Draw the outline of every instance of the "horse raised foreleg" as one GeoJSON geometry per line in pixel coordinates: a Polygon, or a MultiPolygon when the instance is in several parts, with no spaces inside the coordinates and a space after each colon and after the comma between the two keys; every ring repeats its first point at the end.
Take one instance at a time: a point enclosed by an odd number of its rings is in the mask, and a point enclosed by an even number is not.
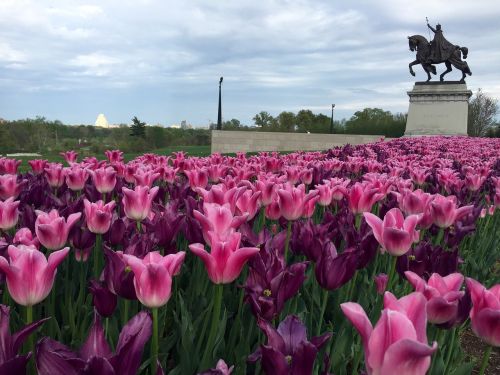
{"type": "Polygon", "coordinates": [[[447,68],[440,76],[440,81],[443,82],[444,80],[444,76],[448,73],[452,71],[452,69],[451,65],[449,61],[445,61],[446,68],[447,68]]]}
{"type": "Polygon", "coordinates": [[[411,75],[414,76],[415,76],[415,73],[413,69],[412,70],[412,66],[420,64],[421,63],[417,60],[415,60],[409,64],[409,70],[411,75]]]}

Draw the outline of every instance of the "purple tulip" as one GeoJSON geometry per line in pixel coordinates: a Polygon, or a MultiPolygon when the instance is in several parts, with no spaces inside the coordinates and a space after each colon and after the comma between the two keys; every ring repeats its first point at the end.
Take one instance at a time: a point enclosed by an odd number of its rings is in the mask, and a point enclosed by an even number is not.
{"type": "Polygon", "coordinates": [[[207,370],[203,372],[198,374],[199,375],[231,375],[234,368],[234,365],[230,367],[229,367],[223,359],[219,359],[217,363],[215,368],[207,370]]]}
{"type": "Polygon", "coordinates": [[[283,256],[279,257],[277,249],[261,250],[259,254],[252,258],[249,263],[249,274],[245,284],[246,296],[246,301],[250,304],[253,314],[266,320],[270,321],[277,317],[282,310],[286,301],[293,297],[298,291],[302,285],[305,279],[305,271],[307,267],[307,261],[286,266],[283,256]]]}
{"type": "Polygon", "coordinates": [[[330,290],[334,290],[344,285],[353,277],[356,270],[359,255],[357,251],[345,251],[338,255],[335,247],[332,242],[327,242],[324,246],[320,257],[316,263],[315,268],[315,272],[316,278],[321,287],[330,290]]]}
{"type": "Polygon", "coordinates": [[[330,338],[332,334],[328,333],[315,337],[308,341],[305,327],[297,316],[289,315],[285,320],[280,323],[277,329],[267,322],[263,320],[259,320],[258,325],[263,330],[267,337],[268,341],[266,345],[261,345],[260,349],[248,357],[248,361],[254,362],[260,359],[262,363],[262,368],[266,374],[281,375],[298,375],[311,374],[317,353],[330,338]]]}
{"type": "Polygon", "coordinates": [[[27,337],[31,334],[49,318],[43,319],[26,326],[22,329],[12,335],[9,331],[10,311],[10,307],[0,304],[0,374],[5,374],[20,375],[26,373],[26,366],[31,355],[31,352],[20,356],[18,353],[27,337]]]}
{"type": "Polygon", "coordinates": [[[108,289],[95,280],[90,280],[89,290],[93,297],[93,304],[95,308],[100,315],[104,317],[108,317],[112,316],[117,304],[117,296],[108,289]]]}
{"type": "Polygon", "coordinates": [[[121,252],[116,252],[104,245],[103,248],[105,259],[105,265],[103,273],[105,283],[111,292],[123,298],[133,300],[137,299],[133,282],[134,274],[131,272],[127,271],[127,264],[123,258],[121,252]]]}
{"type": "Polygon", "coordinates": [[[89,375],[93,374],[108,375],[135,375],[138,371],[141,362],[143,349],[152,332],[152,319],[149,313],[142,311],[129,320],[120,333],[115,353],[113,354],[106,340],[99,316],[95,314],[93,323],[86,341],[77,353],[60,343],[47,337],[39,341],[36,348],[36,362],[39,375],[89,375]]]}

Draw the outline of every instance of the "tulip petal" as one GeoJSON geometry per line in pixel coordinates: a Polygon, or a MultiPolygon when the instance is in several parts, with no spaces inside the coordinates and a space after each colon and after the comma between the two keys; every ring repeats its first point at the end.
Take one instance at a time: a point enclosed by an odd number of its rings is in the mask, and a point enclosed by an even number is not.
{"type": "Polygon", "coordinates": [[[115,371],[110,363],[107,359],[100,356],[92,356],[88,361],[81,375],[116,375],[115,371]]]}
{"type": "Polygon", "coordinates": [[[386,351],[380,373],[381,374],[415,375],[425,374],[430,366],[431,360],[430,356],[437,350],[437,346],[436,342],[432,347],[422,343],[408,339],[402,339],[389,347],[386,351]]]}
{"type": "Polygon", "coordinates": [[[149,313],[142,311],[136,315],[125,325],[120,333],[116,349],[116,354],[110,360],[116,373],[122,375],[134,375],[136,374],[141,363],[142,354],[144,347],[151,336],[152,332],[152,319],[149,313]]]}
{"type": "Polygon", "coordinates": [[[100,318],[96,312],[94,312],[94,320],[93,324],[90,329],[87,339],[82,346],[79,352],[80,357],[88,362],[92,357],[98,356],[97,357],[107,358],[111,357],[111,350],[105,338],[105,334],[102,326],[100,318]]]}
{"type": "Polygon", "coordinates": [[[484,308],[476,314],[475,319],[472,320],[472,330],[481,338],[487,343],[495,347],[500,347],[500,310],[495,310],[491,308],[484,308]]]}
{"type": "Polygon", "coordinates": [[[311,343],[306,341],[302,341],[299,345],[293,354],[292,360],[291,364],[290,375],[312,374],[314,362],[318,351],[316,347],[311,343]]]}
{"type": "Polygon", "coordinates": [[[262,345],[261,348],[261,353],[262,357],[261,359],[262,367],[263,371],[267,374],[280,375],[289,375],[288,366],[285,356],[283,353],[270,346],[262,345]]]}
{"type": "Polygon", "coordinates": [[[84,368],[86,362],[81,359],[73,352],[70,349],[56,341],[46,337],[39,341],[36,346],[36,366],[38,371],[38,375],[79,375],[81,370],[84,368]]]}
{"type": "Polygon", "coordinates": [[[23,344],[27,337],[31,334],[39,327],[48,320],[51,318],[49,317],[37,321],[26,326],[19,331],[12,335],[12,351],[13,353],[17,353],[23,344]]]}
{"type": "Polygon", "coordinates": [[[358,303],[351,302],[347,302],[340,305],[340,306],[344,314],[348,319],[354,326],[361,336],[366,356],[368,355],[368,341],[373,331],[373,327],[364,310],[358,303]]]}
{"type": "Polygon", "coordinates": [[[379,244],[383,245],[383,240],[382,236],[383,232],[383,223],[381,219],[377,216],[373,214],[368,212],[364,212],[363,215],[367,223],[371,228],[375,237],[375,238],[379,244]]]}

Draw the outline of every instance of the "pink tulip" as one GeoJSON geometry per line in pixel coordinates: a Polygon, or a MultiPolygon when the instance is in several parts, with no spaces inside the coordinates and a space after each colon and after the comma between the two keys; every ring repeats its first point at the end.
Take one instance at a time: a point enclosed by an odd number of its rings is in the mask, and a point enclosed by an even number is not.
{"type": "Polygon", "coordinates": [[[47,261],[44,254],[34,247],[21,245],[16,246],[10,245],[8,249],[10,264],[5,258],[0,256],[0,270],[6,274],[7,287],[12,298],[19,304],[25,306],[31,306],[40,302],[46,298],[51,291],[57,270],[57,266],[62,262],[69,252],[69,247],[51,253],[47,261]]]}
{"type": "Polygon", "coordinates": [[[72,164],[77,162],[78,153],[73,150],[68,150],[70,151],[62,152],[60,154],[65,160],[69,165],[73,165],[72,164]]]}
{"type": "Polygon", "coordinates": [[[62,248],[66,244],[69,232],[73,226],[81,218],[81,213],[75,213],[68,216],[67,221],[64,217],[60,217],[58,212],[56,209],[52,209],[49,213],[37,210],[37,218],[35,222],[35,232],[41,244],[49,250],[57,250],[62,248]]]}
{"type": "Polygon", "coordinates": [[[473,305],[470,315],[473,332],[487,343],[495,347],[500,347],[500,284],[497,284],[488,290],[477,281],[471,278],[467,278],[466,281],[467,287],[470,291],[473,305]]]}
{"type": "Polygon", "coordinates": [[[13,196],[3,201],[0,200],[0,229],[7,230],[13,228],[17,224],[19,216],[19,212],[18,207],[21,201],[14,201],[13,196]]]}
{"type": "Polygon", "coordinates": [[[48,163],[46,167],[45,168],[45,176],[49,184],[52,188],[58,188],[63,185],[64,181],[64,169],[62,164],[58,163],[48,163]]]}
{"type": "Polygon", "coordinates": [[[14,199],[18,197],[23,187],[23,183],[17,183],[17,175],[11,174],[6,174],[4,175],[0,175],[0,199],[5,200],[12,197],[14,199]]]}
{"type": "Polygon", "coordinates": [[[2,157],[0,157],[0,175],[6,174],[10,174],[14,175],[17,174],[17,170],[22,161],[20,160],[11,159],[2,157]]]}
{"type": "Polygon", "coordinates": [[[37,250],[40,246],[40,241],[35,237],[33,237],[33,234],[29,228],[23,227],[17,231],[14,237],[13,242],[14,245],[18,245],[33,246],[37,248],[37,250]]]}
{"type": "Polygon", "coordinates": [[[344,197],[348,195],[348,190],[347,186],[348,186],[351,180],[349,179],[336,178],[332,178],[328,180],[323,180],[324,184],[326,184],[331,187],[332,200],[339,201],[343,199],[344,197]]]}
{"type": "Polygon", "coordinates": [[[109,162],[113,164],[123,162],[123,152],[119,150],[106,150],[105,153],[106,157],[107,157],[109,162]]]}
{"type": "Polygon", "coordinates": [[[185,252],[180,252],[163,256],[159,252],[155,251],[147,254],[144,259],[140,259],[132,255],[123,255],[123,258],[130,267],[134,275],[134,286],[137,297],[142,304],[150,308],[156,308],[165,305],[169,300],[171,295],[172,277],[179,273],[185,257],[185,252]]]}
{"type": "Polygon", "coordinates": [[[371,210],[374,203],[384,198],[384,194],[380,193],[379,189],[371,187],[371,185],[367,184],[355,183],[351,188],[348,193],[348,199],[349,209],[355,214],[372,211],[371,210]]]}
{"type": "Polygon", "coordinates": [[[86,199],[84,201],[84,207],[86,222],[88,228],[92,233],[99,234],[104,234],[109,230],[116,202],[112,201],[106,204],[101,200],[95,203],[92,203],[86,199]]]}
{"type": "Polygon", "coordinates": [[[152,202],[158,192],[159,188],[157,186],[150,189],[149,187],[145,186],[136,186],[133,190],[123,187],[122,189],[123,195],[123,199],[122,201],[125,214],[128,218],[137,221],[141,221],[150,215],[152,202]]]}
{"type": "Polygon", "coordinates": [[[431,356],[437,349],[436,342],[431,348],[427,343],[426,332],[426,319],[424,311],[426,302],[425,297],[419,293],[413,293],[398,300],[387,291],[384,303],[385,307],[377,324],[373,327],[362,307],[358,303],[349,302],[341,304],[341,308],[344,314],[354,326],[361,336],[365,354],[365,362],[368,375],[385,375],[389,374],[412,375],[424,375],[430,367],[431,356]]]}
{"type": "Polygon", "coordinates": [[[46,166],[47,166],[48,162],[48,160],[40,159],[35,159],[33,160],[29,160],[28,162],[30,165],[32,169],[33,173],[38,175],[43,173],[46,166]]]}
{"type": "Polygon", "coordinates": [[[401,193],[395,192],[392,193],[397,197],[399,207],[406,215],[419,214],[424,213],[425,210],[428,204],[432,201],[433,197],[431,194],[423,192],[420,188],[414,191],[406,189],[401,193]]]}
{"type": "Polygon", "coordinates": [[[233,232],[225,239],[220,239],[215,232],[208,232],[208,236],[210,240],[211,248],[210,253],[206,251],[203,244],[197,243],[189,245],[190,250],[196,255],[202,259],[208,272],[208,276],[213,283],[218,284],[230,283],[238,277],[245,263],[254,255],[259,252],[259,248],[254,248],[250,247],[244,248],[239,248],[241,239],[241,233],[237,232],[233,232]]]}
{"type": "Polygon", "coordinates": [[[383,220],[382,220],[375,215],[368,212],[363,214],[368,225],[372,228],[374,236],[382,247],[382,253],[386,250],[393,256],[400,256],[406,253],[414,242],[418,242],[419,238],[419,231],[414,230],[420,218],[416,215],[410,215],[405,219],[401,211],[397,208],[393,208],[387,212],[383,220]]]}
{"type": "Polygon", "coordinates": [[[240,187],[235,187],[229,188],[222,184],[217,185],[212,185],[209,191],[202,188],[195,188],[194,190],[203,197],[203,203],[215,203],[219,205],[229,204],[230,211],[234,214],[236,210],[236,202],[240,196],[242,194],[248,189],[244,186],[240,187]]]}
{"type": "Polygon", "coordinates": [[[386,290],[388,281],[388,275],[382,273],[376,276],[375,275],[375,279],[376,289],[378,294],[383,295],[386,290]]]}
{"type": "Polygon", "coordinates": [[[431,323],[438,324],[442,324],[455,319],[458,312],[458,306],[459,300],[463,297],[464,292],[460,291],[464,278],[460,273],[454,273],[442,278],[438,273],[433,273],[427,282],[416,274],[410,271],[406,271],[405,276],[415,289],[416,292],[422,293],[428,301],[426,308],[428,319],[431,323]]]}
{"type": "Polygon", "coordinates": [[[160,175],[160,173],[155,173],[154,171],[141,168],[137,168],[137,169],[134,174],[135,185],[146,186],[150,188],[152,187],[153,183],[157,180],[160,175]]]}
{"type": "Polygon", "coordinates": [[[312,183],[313,175],[313,169],[306,169],[300,173],[300,181],[306,185],[310,185],[312,183]]]}
{"type": "Polygon", "coordinates": [[[97,191],[103,194],[110,192],[113,190],[116,184],[116,172],[114,168],[110,167],[103,167],[93,170],[89,171],[92,176],[93,181],[97,191]]]}
{"type": "Polygon", "coordinates": [[[205,168],[201,168],[201,169],[196,168],[192,170],[184,170],[184,172],[188,178],[188,179],[191,189],[200,188],[204,188],[207,186],[208,182],[208,173],[206,169],[205,168]]]}
{"type": "Polygon", "coordinates": [[[249,189],[244,192],[244,193],[240,195],[236,202],[236,206],[240,214],[247,214],[247,221],[250,221],[256,214],[260,208],[260,197],[262,193],[259,191],[255,192],[249,189]]]}
{"type": "Polygon", "coordinates": [[[248,213],[240,216],[234,216],[231,211],[229,204],[220,205],[213,203],[204,203],[203,206],[204,214],[196,210],[193,210],[193,216],[201,223],[204,239],[210,245],[210,239],[209,232],[213,232],[217,234],[218,238],[225,239],[228,235],[232,233],[245,222],[247,221],[248,213]]]}
{"type": "Polygon", "coordinates": [[[305,206],[307,202],[315,197],[319,193],[315,189],[307,194],[305,192],[305,186],[306,185],[302,184],[296,187],[288,183],[283,185],[283,188],[278,189],[279,200],[279,204],[282,216],[289,221],[293,221],[299,219],[303,215],[305,206]]]}
{"type": "Polygon", "coordinates": [[[265,217],[271,220],[278,220],[281,216],[281,212],[279,204],[278,199],[276,199],[270,204],[265,208],[265,217]]]}
{"type": "Polygon", "coordinates": [[[70,168],[65,168],[66,186],[67,184],[68,188],[74,191],[79,191],[83,189],[86,182],[89,176],[88,170],[77,165],[74,165],[70,168]]]}
{"type": "Polygon", "coordinates": [[[325,207],[330,205],[332,201],[333,190],[332,189],[328,184],[321,184],[316,186],[316,190],[318,191],[318,195],[319,197],[317,203],[321,206],[325,207]]]}
{"type": "Polygon", "coordinates": [[[486,176],[482,176],[478,173],[468,173],[465,178],[465,185],[469,190],[474,192],[479,190],[483,184],[486,180],[486,176]]]}
{"type": "Polygon", "coordinates": [[[426,169],[418,168],[414,168],[410,169],[410,176],[414,182],[418,185],[423,185],[430,174],[430,173],[431,172],[426,169]]]}
{"type": "Polygon", "coordinates": [[[277,185],[274,181],[262,180],[257,180],[255,183],[256,190],[261,192],[261,203],[263,206],[267,206],[272,203],[275,198],[277,195],[277,185]]]}
{"type": "Polygon", "coordinates": [[[464,206],[457,209],[456,204],[456,196],[448,196],[446,197],[439,194],[435,194],[434,198],[430,204],[430,214],[433,218],[434,224],[441,228],[447,228],[452,225],[458,220],[463,217],[469,214],[472,210],[474,206],[472,205],[464,206]]]}

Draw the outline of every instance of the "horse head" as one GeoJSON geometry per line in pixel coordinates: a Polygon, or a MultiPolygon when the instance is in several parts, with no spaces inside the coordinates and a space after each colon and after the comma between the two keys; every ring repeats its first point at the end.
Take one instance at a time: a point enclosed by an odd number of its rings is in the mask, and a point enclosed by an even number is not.
{"type": "Polygon", "coordinates": [[[409,41],[409,46],[411,51],[418,50],[425,46],[426,48],[429,44],[429,42],[424,36],[420,35],[413,35],[408,37],[409,41]]]}

